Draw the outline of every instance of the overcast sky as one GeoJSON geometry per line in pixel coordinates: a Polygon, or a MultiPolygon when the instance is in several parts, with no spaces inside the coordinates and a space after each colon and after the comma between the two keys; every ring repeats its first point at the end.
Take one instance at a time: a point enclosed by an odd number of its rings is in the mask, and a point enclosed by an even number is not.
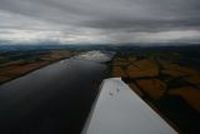
{"type": "Polygon", "coordinates": [[[54,42],[63,44],[76,43],[110,43],[114,44],[125,43],[148,43],[177,42],[200,43],[200,0],[0,0],[0,43],[27,43],[50,42],[54,42]]]}

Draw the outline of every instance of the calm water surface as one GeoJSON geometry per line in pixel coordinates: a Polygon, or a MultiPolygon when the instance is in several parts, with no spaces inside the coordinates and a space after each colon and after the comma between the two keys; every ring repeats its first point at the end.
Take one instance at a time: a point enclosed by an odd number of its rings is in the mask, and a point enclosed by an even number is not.
{"type": "Polygon", "coordinates": [[[104,72],[107,67],[103,64],[83,60],[73,59],[66,59],[33,72],[27,75],[12,81],[0,86],[0,134],[62,134],[78,134],[81,130],[89,113],[92,104],[98,91],[98,85],[106,76],[104,72]]]}

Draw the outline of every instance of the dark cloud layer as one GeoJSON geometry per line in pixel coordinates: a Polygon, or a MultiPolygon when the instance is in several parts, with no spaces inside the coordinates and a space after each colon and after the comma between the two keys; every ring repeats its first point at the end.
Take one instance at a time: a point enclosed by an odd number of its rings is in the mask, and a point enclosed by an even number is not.
{"type": "Polygon", "coordinates": [[[4,31],[0,31],[0,39],[10,37],[8,36],[14,37],[9,40],[21,39],[21,36],[17,37],[17,34],[25,34],[27,29],[32,30],[32,37],[26,37],[32,40],[37,40],[37,34],[45,34],[41,40],[48,38],[48,36],[52,35],[54,31],[58,31],[55,35],[56,40],[67,42],[99,42],[97,43],[112,42],[116,43],[125,42],[157,42],[155,41],[164,42],[186,41],[193,42],[191,41],[200,42],[200,0],[14,0],[0,0],[0,17],[4,20],[0,22],[0,29],[4,29],[4,31]],[[163,38],[166,36],[170,36],[172,38],[163,38]],[[194,36],[188,36],[192,34],[194,36]],[[182,35],[175,35],[180,34],[182,35]]]}

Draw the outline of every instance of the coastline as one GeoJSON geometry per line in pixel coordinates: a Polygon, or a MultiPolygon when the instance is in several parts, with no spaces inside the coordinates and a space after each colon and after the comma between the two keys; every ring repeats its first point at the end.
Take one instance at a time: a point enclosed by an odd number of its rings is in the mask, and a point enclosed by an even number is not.
{"type": "MultiPolygon", "coordinates": [[[[71,57],[66,57],[53,61],[51,61],[47,62],[49,61],[44,61],[45,64],[43,64],[39,66],[29,70],[29,71],[26,72],[18,75],[17,76],[10,79],[6,80],[2,82],[0,82],[0,86],[5,84],[11,81],[19,78],[27,75],[31,73],[44,67],[48,66],[52,64],[54,64],[63,60],[68,59],[74,56],[69,56],[71,57]]],[[[37,64],[36,62],[35,64],[37,64]]]]}

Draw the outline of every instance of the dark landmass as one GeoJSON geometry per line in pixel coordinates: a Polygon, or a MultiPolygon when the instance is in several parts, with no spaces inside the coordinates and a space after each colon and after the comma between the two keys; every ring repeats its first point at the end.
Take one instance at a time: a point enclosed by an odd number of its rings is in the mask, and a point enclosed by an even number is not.
{"type": "Polygon", "coordinates": [[[112,76],[122,77],[122,79],[152,107],[181,133],[200,133],[200,127],[199,129],[200,119],[200,70],[199,72],[200,64],[200,45],[166,46],[155,47],[153,46],[146,47],[132,46],[128,43],[123,46],[91,45],[73,45],[63,46],[45,45],[43,46],[39,45],[27,46],[23,45],[15,46],[0,46],[0,84],[16,78],[29,72],[65,58],[68,58],[82,52],[93,50],[108,51],[114,51],[116,54],[112,61],[107,63],[108,67],[107,72],[112,76]]]}
{"type": "Polygon", "coordinates": [[[10,47],[12,48],[3,49],[3,47],[0,51],[0,84],[1,84],[14,79],[18,77],[26,74],[32,71],[60,60],[67,58],[69,58],[77,54],[78,52],[66,50],[56,49],[50,49],[47,47],[49,49],[31,48],[27,49],[27,47],[23,48],[16,46],[17,49],[10,47]]]}
{"type": "Polygon", "coordinates": [[[123,52],[119,52],[114,58],[110,64],[111,72],[112,76],[122,77],[125,82],[148,103],[162,116],[173,126],[180,132],[189,134],[194,133],[200,133],[199,123],[200,125],[200,75],[199,67],[200,59],[199,61],[200,54],[199,50],[195,50],[195,48],[189,47],[178,47],[172,48],[168,47],[166,48],[158,48],[142,49],[138,49],[138,51],[133,51],[129,53],[123,52]]]}

